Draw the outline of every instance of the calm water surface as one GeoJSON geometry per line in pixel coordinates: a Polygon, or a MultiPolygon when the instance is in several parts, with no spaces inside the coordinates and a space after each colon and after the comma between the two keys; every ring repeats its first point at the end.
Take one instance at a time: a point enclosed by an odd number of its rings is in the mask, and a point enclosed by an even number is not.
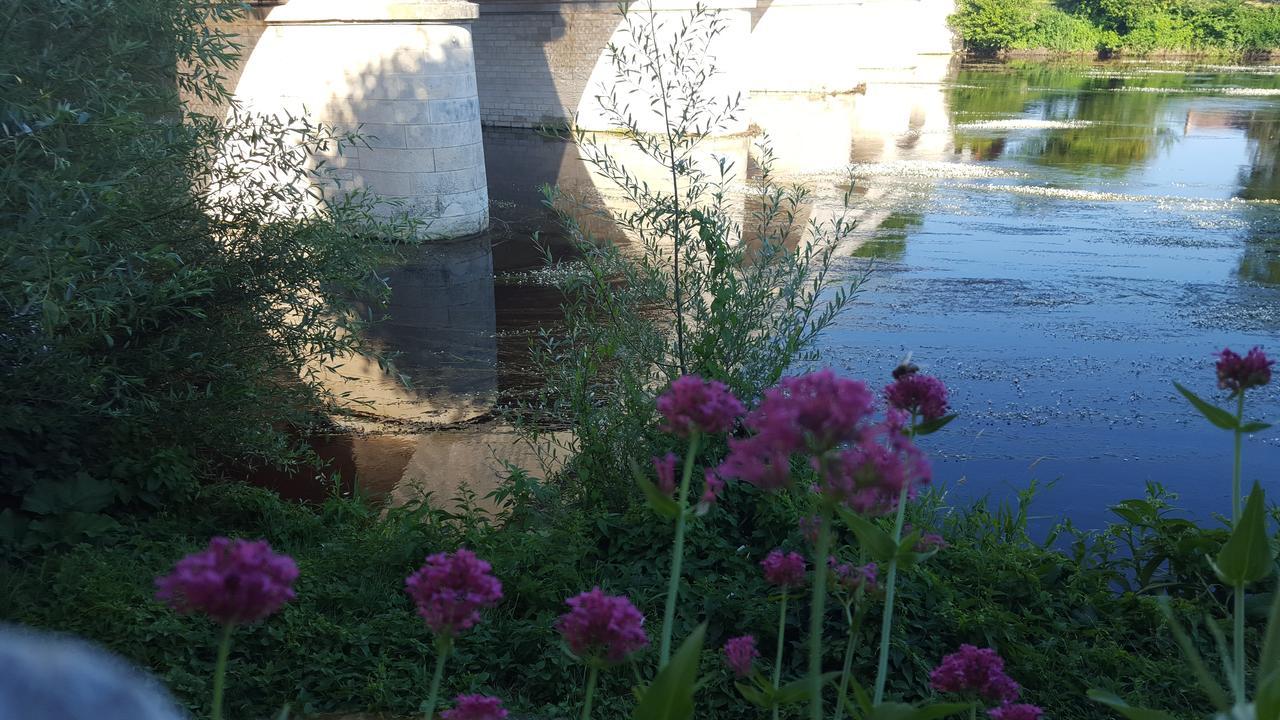
{"type": "MultiPolygon", "coordinates": [[[[820,343],[826,364],[879,385],[905,354],[950,385],[960,420],[925,442],[935,459],[937,478],[958,502],[984,495],[1006,498],[1033,480],[1057,482],[1041,494],[1034,511],[1047,519],[1069,516],[1086,527],[1104,523],[1107,503],[1142,494],[1145,481],[1162,482],[1200,517],[1228,509],[1230,436],[1195,419],[1170,385],[1174,379],[1215,397],[1211,353],[1222,347],[1280,346],[1280,68],[1178,65],[957,66],[940,59],[906,75],[869,82],[865,95],[825,96],[756,95],[747,109],[754,125],[771,138],[783,175],[814,187],[810,218],[832,218],[852,174],[858,236],[840,250],[839,272],[855,278],[872,262],[876,270],[863,292],[820,343]]],[[[405,369],[421,380],[410,396],[397,395],[398,418],[447,421],[453,430],[396,436],[396,462],[374,442],[354,464],[385,496],[405,497],[407,484],[456,489],[458,479],[434,477],[443,466],[453,475],[514,451],[510,433],[490,418],[492,407],[536,387],[526,349],[540,327],[555,325],[558,293],[521,272],[538,268],[542,258],[529,239],[535,231],[554,249],[565,246],[540,204],[538,185],[558,182],[607,211],[622,200],[589,174],[571,147],[524,131],[486,129],[486,157],[495,226],[489,236],[447,250],[465,264],[427,256],[396,271],[403,289],[378,340],[405,353],[405,369]]],[[[1246,442],[1245,476],[1280,483],[1280,433],[1267,430],[1246,442]]],[[[750,174],[749,137],[710,142],[711,149],[750,174]]],[[[1250,398],[1259,415],[1280,416],[1280,383],[1250,398]]]]}
{"type": "MultiPolygon", "coordinates": [[[[1211,354],[1225,344],[1241,350],[1258,343],[1280,353],[1280,166],[1280,78],[1275,67],[1229,68],[1099,65],[1076,68],[978,66],[961,69],[943,89],[951,122],[950,145],[943,154],[906,152],[894,163],[862,167],[862,182],[894,199],[893,213],[855,254],[879,259],[868,289],[824,341],[826,359],[858,376],[879,377],[905,352],[951,385],[960,420],[928,441],[940,476],[959,496],[1004,495],[1034,479],[1058,482],[1041,494],[1036,511],[1098,525],[1108,503],[1140,494],[1146,481],[1163,483],[1200,517],[1229,509],[1229,435],[1198,420],[1171,387],[1175,378],[1206,396],[1215,395],[1211,354]]],[[[1246,442],[1245,475],[1270,485],[1280,480],[1280,437],[1273,429],[1246,442]]],[[[1257,413],[1272,419],[1280,413],[1275,385],[1249,398],[1257,413]]]]}

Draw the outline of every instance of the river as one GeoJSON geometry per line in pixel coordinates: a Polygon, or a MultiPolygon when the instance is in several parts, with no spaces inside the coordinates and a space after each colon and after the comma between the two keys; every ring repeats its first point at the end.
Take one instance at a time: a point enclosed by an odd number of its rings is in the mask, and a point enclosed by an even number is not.
{"type": "MultiPolygon", "coordinates": [[[[907,75],[869,83],[863,95],[756,94],[748,101],[755,132],[769,134],[782,175],[815,188],[811,217],[826,217],[852,174],[857,236],[840,251],[836,270],[849,279],[875,268],[859,297],[820,341],[823,363],[879,386],[905,354],[949,384],[958,421],[925,441],[941,485],[956,504],[987,495],[1005,500],[1034,480],[1046,483],[1032,509],[1044,524],[1065,516],[1088,528],[1105,523],[1107,504],[1143,494],[1146,482],[1160,482],[1201,520],[1229,508],[1230,436],[1199,419],[1173,390],[1174,379],[1218,400],[1212,354],[1225,345],[1242,351],[1255,344],[1280,351],[1280,66],[1217,66],[1180,63],[960,64],[939,59],[907,75]]],[[[445,498],[467,480],[480,495],[493,487],[504,459],[530,467],[536,459],[494,415],[493,408],[537,387],[526,350],[541,328],[556,325],[558,292],[538,279],[541,257],[531,235],[562,256],[568,246],[540,202],[538,185],[555,182],[589,196],[605,211],[621,200],[588,173],[572,147],[525,130],[485,129],[485,147],[494,229],[484,237],[429,250],[392,273],[392,320],[376,333],[417,384],[407,392],[369,367],[360,386],[393,421],[356,421],[361,433],[321,445],[374,496],[403,500],[426,488],[445,498]]],[[[1245,477],[1274,484],[1280,465],[1280,433],[1270,429],[1246,440],[1245,477]]],[[[712,140],[711,149],[747,169],[749,146],[758,136],[712,140]]],[[[1257,417],[1280,416],[1280,383],[1249,396],[1257,417]]]]}

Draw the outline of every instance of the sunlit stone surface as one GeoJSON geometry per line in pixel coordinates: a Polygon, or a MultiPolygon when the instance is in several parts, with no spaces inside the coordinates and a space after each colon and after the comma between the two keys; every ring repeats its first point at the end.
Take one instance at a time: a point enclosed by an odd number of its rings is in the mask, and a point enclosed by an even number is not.
{"type": "Polygon", "coordinates": [[[406,210],[426,224],[422,233],[427,238],[456,237],[483,231],[489,224],[488,205],[470,24],[478,16],[475,4],[453,0],[419,2],[315,0],[294,0],[270,12],[267,29],[250,56],[236,91],[237,101],[252,112],[300,117],[365,134],[369,145],[318,156],[331,170],[339,192],[364,189],[403,203],[382,205],[387,214],[406,210]]]}

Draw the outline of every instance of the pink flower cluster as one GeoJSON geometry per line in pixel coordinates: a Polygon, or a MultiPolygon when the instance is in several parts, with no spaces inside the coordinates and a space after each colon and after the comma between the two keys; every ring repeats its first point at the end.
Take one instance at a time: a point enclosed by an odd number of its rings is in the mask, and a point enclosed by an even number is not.
{"type": "Polygon", "coordinates": [[[755,658],[760,657],[755,637],[751,635],[746,635],[728,640],[724,646],[725,662],[738,678],[747,677],[751,673],[755,658]]]}
{"type": "Polygon", "coordinates": [[[917,484],[927,484],[931,478],[931,469],[924,455],[904,432],[899,422],[902,418],[891,411],[890,418],[883,423],[872,427],[854,444],[844,449],[818,468],[824,471],[823,492],[861,514],[871,516],[887,514],[895,510],[903,489],[908,488],[908,498],[914,498],[917,484]]]}
{"type": "Polygon", "coordinates": [[[1225,349],[1219,353],[1216,368],[1219,388],[1230,391],[1233,397],[1250,388],[1266,385],[1271,381],[1271,367],[1275,361],[1268,359],[1260,347],[1254,347],[1243,357],[1229,349],[1225,349]]]}
{"type": "Polygon", "coordinates": [[[620,662],[632,653],[646,646],[648,639],[643,628],[644,617],[626,597],[606,595],[597,587],[565,601],[571,610],[558,619],[556,627],[574,654],[582,658],[603,659],[611,664],[620,662]]]}
{"type": "Polygon", "coordinates": [[[846,593],[851,594],[862,588],[867,593],[875,592],[878,588],[878,569],[876,563],[872,562],[862,566],[856,566],[846,563],[839,563],[833,556],[828,559],[828,564],[833,576],[835,586],[846,593]]]}
{"type": "Polygon", "coordinates": [[[905,373],[895,372],[895,381],[884,388],[884,393],[887,403],[892,407],[908,413],[921,416],[926,420],[935,420],[944,416],[947,412],[948,394],[946,386],[937,378],[913,371],[905,373]]]}
{"type": "Polygon", "coordinates": [[[706,381],[695,375],[685,375],[674,381],[668,391],[659,397],[656,402],[657,410],[666,418],[662,430],[686,438],[694,431],[706,433],[728,433],[745,410],[742,404],[723,383],[716,381],[706,381]]]}
{"type": "Polygon", "coordinates": [[[509,715],[499,698],[477,694],[456,696],[454,708],[440,713],[440,719],[445,720],[503,720],[509,715]]]}
{"type": "Polygon", "coordinates": [[[502,585],[491,573],[491,566],[467,549],[460,549],[451,554],[439,553],[427,557],[424,565],[405,580],[406,591],[415,601],[419,614],[434,632],[450,636],[460,631],[469,629],[480,621],[480,609],[494,606],[502,597],[502,585]]]}
{"type": "Polygon", "coordinates": [[[863,514],[883,514],[895,509],[903,488],[930,481],[928,463],[904,430],[905,414],[892,409],[883,423],[870,422],[875,399],[864,383],[838,377],[829,369],[800,376],[784,378],[777,386],[767,391],[760,405],[745,417],[745,425],[756,433],[746,439],[730,438],[730,453],[718,470],[721,475],[739,479],[766,490],[777,490],[791,485],[791,457],[799,452],[807,455],[820,476],[819,491],[863,514]]]}
{"type": "Polygon", "coordinates": [[[777,386],[766,391],[760,405],[747,416],[746,425],[758,433],[753,439],[766,443],[771,449],[789,454],[806,451],[818,454],[844,443],[856,441],[860,435],[860,425],[871,415],[874,405],[874,397],[863,382],[839,377],[830,368],[804,375],[783,378],[777,386]]]}
{"type": "Polygon", "coordinates": [[[673,453],[668,452],[665,456],[660,457],[656,456],[652,459],[657,479],[657,488],[667,495],[672,495],[676,489],[676,466],[679,458],[673,453]]]}
{"type": "Polygon", "coordinates": [[[980,649],[972,645],[963,644],[958,651],[944,657],[940,665],[930,673],[931,686],[940,692],[961,693],[972,693],[988,701],[1008,704],[1020,696],[1020,686],[1004,672],[1004,661],[994,650],[987,648],[980,649]]]}
{"type": "Polygon", "coordinates": [[[214,537],[204,551],[188,555],[179,561],[170,574],[156,579],[157,597],[181,613],[201,612],[225,626],[256,622],[274,613],[295,596],[293,585],[299,574],[296,564],[289,556],[274,553],[266,541],[231,540],[225,537],[214,537]]]}
{"type": "Polygon", "coordinates": [[[803,556],[795,552],[785,553],[780,549],[774,549],[761,561],[764,577],[767,583],[784,588],[797,587],[805,584],[806,574],[806,562],[803,556]]]}
{"type": "Polygon", "coordinates": [[[999,707],[993,708],[988,711],[989,717],[993,720],[1038,720],[1043,714],[1043,710],[1038,706],[1027,704],[1006,704],[999,707]]]}
{"type": "Polygon", "coordinates": [[[914,549],[917,552],[929,552],[935,550],[941,550],[950,546],[941,535],[934,533],[924,533],[917,542],[914,549]]]}
{"type": "MultiPolygon", "coordinates": [[[[938,550],[947,549],[949,545],[942,536],[936,533],[930,533],[926,532],[921,534],[913,549],[915,552],[922,553],[938,550]]],[[[904,537],[910,535],[913,531],[913,527],[911,523],[906,523],[903,528],[903,533],[904,537]]]]}

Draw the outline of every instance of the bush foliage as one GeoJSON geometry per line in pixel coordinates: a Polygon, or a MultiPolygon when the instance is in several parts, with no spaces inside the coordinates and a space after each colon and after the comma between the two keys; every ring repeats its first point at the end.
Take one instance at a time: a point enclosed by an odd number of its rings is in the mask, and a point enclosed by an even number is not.
{"type": "Polygon", "coordinates": [[[1280,48],[1280,6],[1236,0],[961,0],[951,23],[971,53],[990,55],[1012,50],[1045,51],[1063,53],[1136,54],[1169,53],[1261,55],[1280,48]]]}
{"type": "Polygon", "coordinates": [[[403,236],[408,228],[374,218],[367,199],[358,195],[321,202],[309,191],[308,151],[356,140],[304,121],[235,114],[226,121],[191,113],[181,99],[228,100],[219,74],[234,58],[232,39],[212,28],[239,12],[238,3],[185,0],[130,0],[118,3],[13,0],[0,9],[0,250],[5,270],[0,281],[0,496],[0,534],[75,538],[111,523],[100,511],[122,505],[156,505],[192,489],[192,483],[218,456],[282,461],[292,450],[283,429],[307,421],[320,396],[306,369],[358,343],[346,298],[357,292],[378,292],[377,267],[391,249],[382,239],[403,236]]]}

